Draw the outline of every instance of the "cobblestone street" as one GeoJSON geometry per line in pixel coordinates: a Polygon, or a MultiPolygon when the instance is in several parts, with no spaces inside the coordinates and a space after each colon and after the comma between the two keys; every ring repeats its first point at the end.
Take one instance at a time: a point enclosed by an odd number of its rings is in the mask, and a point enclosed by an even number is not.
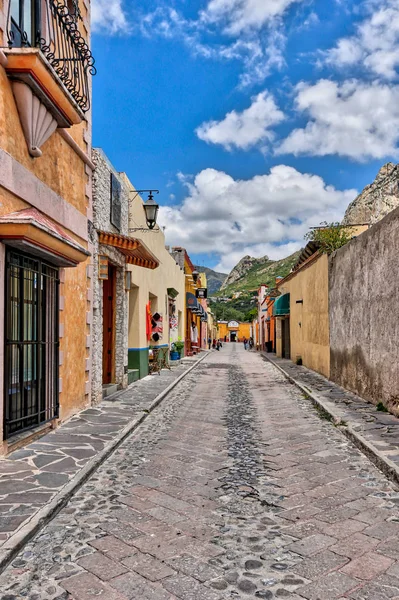
{"type": "Polygon", "coordinates": [[[256,353],[245,352],[241,344],[225,344],[220,352],[213,352],[187,375],[132,435],[108,458],[72,498],[67,506],[21,551],[0,577],[1,600],[86,600],[97,598],[108,600],[210,600],[241,598],[332,600],[372,600],[399,599],[399,495],[395,486],[341,434],[340,430],[318,413],[309,400],[273,366],[256,353]]]}

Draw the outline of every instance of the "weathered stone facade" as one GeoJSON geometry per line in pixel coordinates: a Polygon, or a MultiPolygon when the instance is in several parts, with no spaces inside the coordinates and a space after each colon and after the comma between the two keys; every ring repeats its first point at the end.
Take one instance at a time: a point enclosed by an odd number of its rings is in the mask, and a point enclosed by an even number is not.
{"type": "Polygon", "coordinates": [[[376,404],[383,402],[394,414],[399,415],[399,372],[398,368],[399,356],[399,314],[398,305],[399,287],[397,275],[399,268],[399,209],[396,209],[379,222],[329,257],[329,307],[331,363],[330,378],[341,386],[376,404]]]}
{"type": "Polygon", "coordinates": [[[93,161],[96,167],[94,175],[93,192],[93,226],[91,230],[91,237],[94,248],[93,257],[93,313],[92,336],[92,402],[96,405],[102,398],[103,374],[103,282],[99,278],[99,255],[107,256],[111,264],[116,267],[115,322],[115,379],[114,383],[123,388],[127,387],[128,341],[128,294],[125,290],[125,275],[126,265],[125,256],[115,248],[104,245],[99,243],[98,231],[103,231],[125,235],[128,235],[128,211],[129,193],[122,180],[107,159],[101,150],[93,149],[93,161]],[[121,186],[121,227],[119,231],[110,221],[111,209],[111,173],[117,177],[121,186]]]}

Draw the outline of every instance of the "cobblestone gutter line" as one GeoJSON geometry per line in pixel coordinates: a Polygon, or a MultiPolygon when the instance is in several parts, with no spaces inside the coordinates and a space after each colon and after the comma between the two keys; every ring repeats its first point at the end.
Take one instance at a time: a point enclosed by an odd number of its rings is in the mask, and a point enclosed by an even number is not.
{"type": "Polygon", "coordinates": [[[147,410],[139,416],[131,420],[99,453],[89,460],[83,468],[54,496],[49,503],[40,509],[13,534],[3,545],[0,550],[0,575],[19,552],[48,522],[52,520],[67,503],[74,494],[90,477],[114,452],[148,417],[179,383],[183,379],[203,361],[208,356],[207,352],[189,368],[185,371],[155,398],[147,410]]]}
{"type": "MultiPolygon", "coordinates": [[[[399,484],[399,466],[394,462],[383,452],[378,449],[374,444],[358,431],[359,423],[349,420],[346,414],[338,407],[334,403],[322,398],[312,390],[293,377],[281,366],[268,355],[262,353],[262,357],[275,366],[287,379],[301,390],[306,397],[310,399],[315,408],[319,411],[329,420],[362,452],[393,482],[399,484]]],[[[336,384],[331,382],[331,388],[336,384]]]]}

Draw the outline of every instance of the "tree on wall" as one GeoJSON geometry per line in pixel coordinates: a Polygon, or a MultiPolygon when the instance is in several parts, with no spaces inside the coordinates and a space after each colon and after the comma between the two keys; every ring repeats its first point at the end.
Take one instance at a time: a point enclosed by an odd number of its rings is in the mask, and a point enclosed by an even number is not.
{"type": "Polygon", "coordinates": [[[252,322],[258,315],[258,310],[257,308],[253,308],[245,314],[244,321],[248,322],[252,322]]]}
{"type": "Polygon", "coordinates": [[[340,248],[349,242],[353,237],[353,228],[336,223],[331,223],[323,222],[319,227],[313,229],[305,235],[306,242],[313,242],[317,244],[320,252],[329,254],[340,248]]]}

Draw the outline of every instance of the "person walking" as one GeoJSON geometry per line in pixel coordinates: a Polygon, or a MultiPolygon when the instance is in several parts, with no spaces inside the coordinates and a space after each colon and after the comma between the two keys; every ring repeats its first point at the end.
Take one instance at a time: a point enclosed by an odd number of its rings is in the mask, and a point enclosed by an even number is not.
{"type": "Polygon", "coordinates": [[[243,344],[244,342],[244,350],[247,350],[248,344],[248,342],[246,338],[244,336],[243,344]]]}
{"type": "Polygon", "coordinates": [[[209,351],[211,349],[212,341],[211,337],[209,337],[208,340],[208,347],[209,351]]]}

